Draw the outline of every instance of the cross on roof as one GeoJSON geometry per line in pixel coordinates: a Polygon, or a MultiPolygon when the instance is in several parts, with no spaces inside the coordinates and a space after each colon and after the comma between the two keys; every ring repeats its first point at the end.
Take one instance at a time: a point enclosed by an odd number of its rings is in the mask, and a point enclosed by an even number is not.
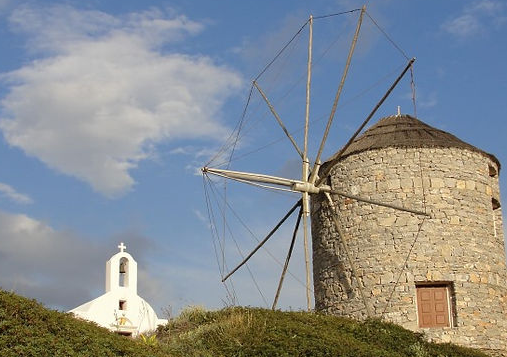
{"type": "Polygon", "coordinates": [[[122,241],[118,247],[120,250],[120,252],[125,252],[123,251],[127,248],[126,247],[122,241]]]}

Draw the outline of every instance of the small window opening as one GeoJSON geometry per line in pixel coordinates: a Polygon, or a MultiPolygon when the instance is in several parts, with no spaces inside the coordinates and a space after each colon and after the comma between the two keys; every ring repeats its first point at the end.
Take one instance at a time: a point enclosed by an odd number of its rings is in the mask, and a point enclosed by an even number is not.
{"type": "Polygon", "coordinates": [[[449,327],[453,326],[454,315],[453,292],[451,283],[416,283],[417,305],[419,327],[424,328],[432,328],[449,327]]]}
{"type": "Polygon", "coordinates": [[[498,175],[498,171],[497,170],[494,166],[490,165],[488,165],[489,172],[489,176],[492,177],[496,177],[498,175]]]}
{"type": "Polygon", "coordinates": [[[128,337],[132,337],[132,332],[120,331],[115,332],[119,335],[128,337]]]}
{"type": "Polygon", "coordinates": [[[127,304],[126,300],[119,300],[119,310],[126,310],[127,308],[127,304]]]}
{"type": "Polygon", "coordinates": [[[495,210],[501,207],[499,200],[495,198],[492,198],[492,209],[495,210]]]}

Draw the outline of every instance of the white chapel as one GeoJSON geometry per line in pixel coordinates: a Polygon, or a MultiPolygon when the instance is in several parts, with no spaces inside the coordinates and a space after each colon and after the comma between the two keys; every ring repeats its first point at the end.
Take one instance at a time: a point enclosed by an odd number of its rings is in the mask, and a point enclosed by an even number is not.
{"type": "Polygon", "coordinates": [[[96,323],[114,332],[124,335],[133,336],[156,329],[157,325],[166,324],[167,320],[158,318],[154,310],[144,299],[137,295],[137,263],[129,253],[125,252],[126,247],[122,242],[118,247],[120,251],[111,257],[106,265],[105,294],[75,308],[69,311],[79,317],[96,323]]]}

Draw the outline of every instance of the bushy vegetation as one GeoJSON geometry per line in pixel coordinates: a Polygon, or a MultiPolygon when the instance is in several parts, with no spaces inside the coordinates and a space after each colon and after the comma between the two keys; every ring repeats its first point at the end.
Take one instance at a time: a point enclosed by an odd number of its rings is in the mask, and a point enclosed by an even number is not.
{"type": "Polygon", "coordinates": [[[160,327],[155,335],[132,339],[116,335],[92,323],[76,319],[69,314],[48,310],[35,301],[0,290],[0,357],[35,356],[80,356],[99,357],[106,356],[159,357],[206,357],[235,356],[239,357],[260,356],[360,356],[468,357],[485,357],[483,353],[447,344],[439,345],[426,342],[421,335],[410,332],[398,326],[374,320],[363,322],[329,316],[299,312],[285,312],[251,308],[228,308],[217,311],[209,311],[199,308],[190,308],[182,312],[179,317],[172,319],[166,326],[160,327]]]}
{"type": "Polygon", "coordinates": [[[188,309],[167,325],[158,329],[157,334],[160,343],[167,345],[174,356],[200,356],[204,357],[237,356],[310,356],[315,357],[334,356],[351,357],[372,356],[399,357],[403,356],[426,357],[477,357],[486,355],[474,350],[459,347],[449,344],[436,344],[426,342],[422,335],[411,332],[396,325],[374,320],[359,322],[349,319],[303,312],[286,312],[252,308],[233,307],[217,311],[208,311],[198,308],[188,309]]]}
{"type": "Polygon", "coordinates": [[[72,357],[76,356],[90,357],[121,356],[144,357],[156,357],[169,356],[159,347],[151,346],[140,339],[136,340],[123,337],[113,333],[92,323],[76,319],[71,314],[63,313],[47,309],[34,300],[30,300],[11,293],[0,290],[0,357],[11,357],[29,356],[38,357],[72,357]]]}

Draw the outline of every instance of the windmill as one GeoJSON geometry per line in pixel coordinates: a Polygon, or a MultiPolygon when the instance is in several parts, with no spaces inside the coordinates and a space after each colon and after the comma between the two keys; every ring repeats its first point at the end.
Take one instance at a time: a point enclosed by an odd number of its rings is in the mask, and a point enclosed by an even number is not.
{"type": "MultiPolygon", "coordinates": [[[[280,116],[257,81],[253,81],[252,86],[261,96],[269,110],[297,153],[300,160],[301,174],[300,180],[255,173],[216,168],[206,166],[202,168],[203,174],[216,176],[274,190],[282,190],[297,193],[300,197],[279,222],[236,267],[223,276],[222,281],[226,280],[246,263],[272,236],[293,213],[298,210],[298,215],[292,238],[291,244],[284,264],[272,307],[276,308],[277,303],[294,245],[295,240],[301,220],[303,224],[303,233],[306,279],[306,299],[308,312],[312,309],[311,302],[310,255],[308,246],[309,234],[308,228],[310,215],[310,196],[324,193],[333,215],[336,216],[336,208],[332,199],[331,195],[336,195],[359,201],[403,211],[418,215],[426,215],[426,213],[392,204],[381,202],[335,190],[327,183],[330,167],[321,171],[321,158],[336,111],[356,46],[365,13],[376,24],[372,18],[367,14],[365,5],[361,8],[337,14],[314,17],[310,16],[298,33],[307,25],[309,30],[308,45],[308,58],[307,62],[305,111],[303,144],[301,148],[282,120],[280,116]],[[315,159],[310,160],[308,156],[308,135],[309,131],[310,95],[312,76],[312,62],[313,26],[314,20],[358,11],[359,15],[352,41],[350,45],[347,58],[326,125],[315,159]]],[[[347,149],[375,114],[407,72],[412,69],[415,58],[404,57],[408,58],[406,65],[374,107],[363,122],[335,157],[339,158],[347,149]]],[[[342,240],[348,263],[356,281],[359,278],[347,248],[345,237],[338,219],[334,219],[335,228],[342,240]]],[[[358,283],[360,293],[368,315],[372,316],[366,298],[358,283]]]]}

